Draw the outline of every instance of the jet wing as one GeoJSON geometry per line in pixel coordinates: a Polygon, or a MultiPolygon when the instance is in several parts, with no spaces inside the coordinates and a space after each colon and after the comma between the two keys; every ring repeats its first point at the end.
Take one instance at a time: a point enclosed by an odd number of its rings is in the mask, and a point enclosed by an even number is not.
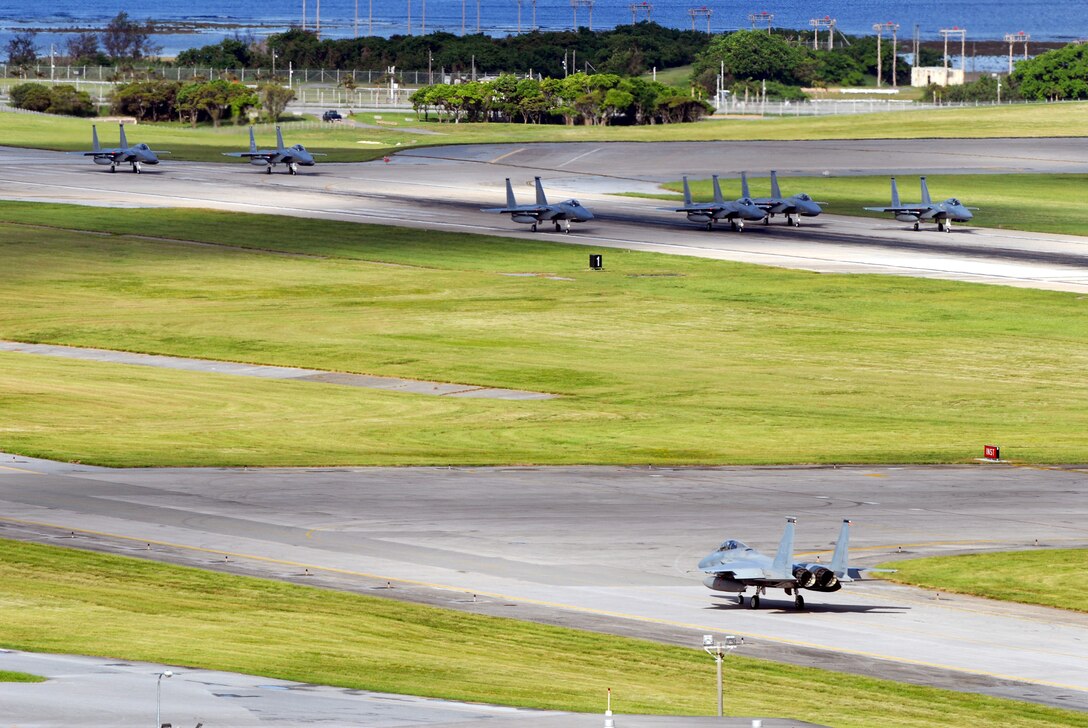
{"type": "Polygon", "coordinates": [[[702,205],[695,205],[678,208],[668,208],[678,212],[714,212],[724,208],[720,206],[709,204],[704,204],[702,205]]]}
{"type": "Polygon", "coordinates": [[[909,207],[901,206],[899,207],[868,207],[862,208],[868,211],[872,211],[898,214],[905,213],[919,215],[931,209],[928,207],[909,207]]]}
{"type": "Polygon", "coordinates": [[[480,210],[484,212],[495,213],[517,214],[540,215],[548,212],[550,208],[538,206],[523,206],[525,207],[505,208],[483,208],[480,210]]]}
{"type": "Polygon", "coordinates": [[[244,158],[254,158],[267,160],[276,156],[276,153],[260,152],[234,152],[232,153],[221,153],[225,156],[244,158]]]}

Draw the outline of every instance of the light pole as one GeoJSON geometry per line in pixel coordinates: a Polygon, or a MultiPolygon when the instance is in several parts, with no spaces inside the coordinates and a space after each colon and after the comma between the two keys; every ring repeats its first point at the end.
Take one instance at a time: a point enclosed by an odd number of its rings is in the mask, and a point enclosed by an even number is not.
{"type": "Polygon", "coordinates": [[[724,638],[724,642],[716,642],[713,635],[703,635],[703,649],[715,659],[717,671],[717,717],[723,717],[723,693],[722,668],[724,655],[743,644],[743,639],[729,634],[724,638]]]}
{"type": "Polygon", "coordinates": [[[156,719],[155,728],[160,728],[162,724],[161,721],[161,682],[163,677],[170,678],[174,674],[169,670],[165,670],[165,671],[158,673],[156,693],[156,719]]]}

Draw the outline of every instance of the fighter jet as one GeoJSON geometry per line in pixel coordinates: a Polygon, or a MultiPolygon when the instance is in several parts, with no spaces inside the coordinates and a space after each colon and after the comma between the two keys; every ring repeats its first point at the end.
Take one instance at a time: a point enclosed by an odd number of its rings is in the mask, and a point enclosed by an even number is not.
{"type": "Polygon", "coordinates": [[[693,203],[687,177],[683,177],[684,203],[683,208],[674,208],[673,211],[686,213],[689,220],[693,222],[704,223],[708,231],[712,230],[714,222],[718,220],[728,220],[735,231],[743,231],[744,220],[762,220],[765,216],[764,211],[758,207],[746,196],[734,201],[726,201],[723,197],[720,187],[718,175],[713,175],[714,202],[693,203]]]}
{"type": "Polygon", "coordinates": [[[698,563],[698,569],[710,575],[704,579],[704,584],[712,590],[738,593],[738,605],[744,605],[744,593],[749,586],[755,589],[749,603],[750,608],[757,609],[767,588],[783,588],[788,595],[793,595],[796,609],[803,609],[805,604],[800,589],[807,589],[819,592],[832,592],[840,590],[843,584],[862,579],[866,573],[885,570],[848,568],[849,520],[844,520],[831,562],[826,565],[816,562],[793,562],[793,547],[795,518],[787,517],[787,524],[774,559],[736,540],[729,539],[698,563]]]}
{"type": "Polygon", "coordinates": [[[483,208],[483,212],[510,214],[514,222],[530,224],[532,232],[536,232],[539,223],[543,221],[553,221],[554,230],[569,233],[571,222],[585,222],[593,219],[593,214],[574,199],[549,205],[542,187],[540,176],[534,178],[536,191],[536,204],[519,205],[515,198],[510,179],[506,178],[507,205],[503,208],[483,208]]]}
{"type": "MultiPolygon", "coordinates": [[[[130,147],[127,142],[124,125],[120,123],[120,144],[118,148],[106,149],[102,148],[99,142],[96,126],[92,125],[92,136],[93,150],[84,152],[73,152],[85,156],[91,156],[96,165],[110,165],[110,172],[116,172],[117,165],[126,163],[131,164],[133,173],[140,173],[143,164],[157,165],[160,161],[156,155],[147,144],[141,143],[130,147]]],[[[169,152],[159,152],[159,154],[169,154],[169,152]]]]}
{"type": "Polygon", "coordinates": [[[870,211],[894,213],[895,219],[901,222],[913,223],[914,230],[918,231],[921,222],[936,221],[938,231],[951,232],[952,222],[967,222],[973,218],[970,208],[963,205],[958,199],[952,198],[936,203],[931,200],[925,176],[920,178],[922,202],[918,204],[901,204],[895,178],[891,177],[891,205],[887,207],[869,207],[863,208],[870,211]]]}
{"type": "Polygon", "coordinates": [[[246,152],[222,153],[226,156],[248,158],[250,163],[258,166],[265,165],[267,173],[272,174],[272,168],[278,164],[286,164],[286,172],[292,175],[297,174],[298,166],[315,166],[314,157],[325,155],[307,151],[301,143],[285,148],[280,126],[276,126],[277,146],[276,150],[258,150],[256,146],[253,126],[249,128],[250,138],[250,149],[246,152]]]}
{"type": "MultiPolygon", "coordinates": [[[[800,193],[787,198],[782,196],[777,178],[776,171],[771,170],[771,197],[765,198],[754,198],[753,202],[765,212],[764,223],[769,224],[772,217],[777,214],[784,214],[787,219],[785,224],[800,227],[800,216],[813,217],[822,213],[821,205],[813,200],[808,194],[800,193]]],[[[741,172],[742,194],[746,199],[750,196],[746,173],[741,172]]]]}

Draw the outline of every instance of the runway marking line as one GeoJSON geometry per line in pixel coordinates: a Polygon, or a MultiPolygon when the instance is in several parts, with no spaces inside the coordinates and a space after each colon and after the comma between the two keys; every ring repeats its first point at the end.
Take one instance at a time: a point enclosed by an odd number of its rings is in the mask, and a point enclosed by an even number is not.
{"type": "Polygon", "coordinates": [[[0,470],[10,471],[23,474],[42,475],[46,474],[40,472],[27,469],[8,466],[4,466],[0,465],[0,470]]]}
{"type": "MultiPolygon", "coordinates": [[[[704,632],[718,628],[710,626],[665,619],[632,615],[606,610],[513,596],[496,592],[480,591],[471,592],[463,588],[442,584],[396,577],[390,577],[364,572],[242,553],[128,536],[37,521],[3,517],[3,521],[37,526],[178,549],[218,555],[331,573],[448,591],[470,593],[503,601],[520,603],[600,616],[610,617],[704,632]]],[[[832,649],[825,645],[800,640],[786,639],[755,632],[733,631],[737,635],[777,643],[889,661],[1019,682],[1084,692],[1084,687],[1051,681],[1027,678],[980,670],[975,670],[908,658],[895,657],[862,650],[844,649],[832,649]]]]}
{"type": "Polygon", "coordinates": [[[523,151],[525,151],[526,147],[521,147],[511,151],[503,154],[488,161],[489,164],[498,164],[503,160],[515,155],[523,151]]]}

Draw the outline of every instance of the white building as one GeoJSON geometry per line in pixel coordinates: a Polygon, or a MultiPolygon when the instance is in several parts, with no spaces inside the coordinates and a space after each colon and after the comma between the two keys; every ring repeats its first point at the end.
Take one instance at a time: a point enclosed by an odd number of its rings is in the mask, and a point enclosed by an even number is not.
{"type": "Polygon", "coordinates": [[[950,86],[963,85],[965,81],[963,69],[947,68],[940,66],[933,67],[912,67],[911,85],[915,87],[923,87],[933,84],[941,86],[950,86]]]}

